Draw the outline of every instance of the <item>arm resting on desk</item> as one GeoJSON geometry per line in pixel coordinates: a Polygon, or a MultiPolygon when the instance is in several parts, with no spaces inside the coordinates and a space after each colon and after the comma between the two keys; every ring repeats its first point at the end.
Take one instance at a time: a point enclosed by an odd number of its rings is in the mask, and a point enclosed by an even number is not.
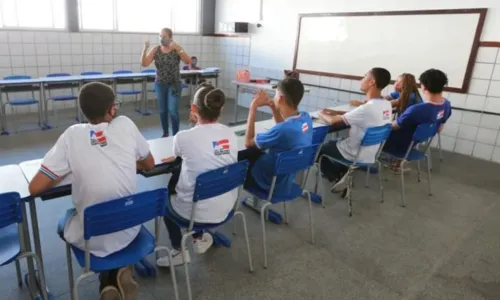
{"type": "Polygon", "coordinates": [[[49,177],[45,174],[40,171],[38,171],[29,184],[29,191],[31,196],[36,196],[52,188],[58,184],[62,179],[62,178],[55,179],[55,180],[49,177]]]}
{"type": "Polygon", "coordinates": [[[149,153],[147,157],[145,159],[137,161],[136,165],[138,170],[145,170],[145,171],[153,169],[155,166],[155,162],[153,157],[151,153],[149,153]]]}

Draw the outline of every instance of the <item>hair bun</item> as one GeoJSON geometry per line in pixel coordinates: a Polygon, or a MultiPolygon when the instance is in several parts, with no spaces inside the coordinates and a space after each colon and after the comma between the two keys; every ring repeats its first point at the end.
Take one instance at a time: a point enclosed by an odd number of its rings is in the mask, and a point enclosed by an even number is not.
{"type": "Polygon", "coordinates": [[[225,96],[224,92],[220,89],[216,89],[214,88],[206,94],[204,101],[205,106],[209,109],[212,110],[219,110],[224,106],[225,102],[225,96]]]}

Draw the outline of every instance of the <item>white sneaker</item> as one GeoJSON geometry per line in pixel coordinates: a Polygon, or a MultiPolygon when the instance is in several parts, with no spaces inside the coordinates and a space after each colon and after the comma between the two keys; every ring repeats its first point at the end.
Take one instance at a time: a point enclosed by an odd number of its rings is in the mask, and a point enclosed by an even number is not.
{"type": "Polygon", "coordinates": [[[194,239],[193,242],[193,248],[195,253],[198,254],[202,254],[206,252],[212,245],[213,243],[213,239],[212,235],[208,233],[204,233],[202,237],[202,239],[194,239]]]}
{"type": "Polygon", "coordinates": [[[335,184],[331,189],[332,192],[338,193],[343,191],[347,188],[348,180],[348,173],[346,172],[344,176],[338,181],[335,184]]]}
{"type": "Polygon", "coordinates": [[[189,251],[186,251],[183,256],[180,250],[172,250],[171,255],[172,253],[172,260],[173,261],[169,262],[169,257],[167,256],[162,257],[157,260],[157,266],[162,267],[170,267],[170,263],[174,266],[178,266],[179,265],[184,264],[184,258],[188,264],[189,262],[190,264],[190,258],[189,251]]]}

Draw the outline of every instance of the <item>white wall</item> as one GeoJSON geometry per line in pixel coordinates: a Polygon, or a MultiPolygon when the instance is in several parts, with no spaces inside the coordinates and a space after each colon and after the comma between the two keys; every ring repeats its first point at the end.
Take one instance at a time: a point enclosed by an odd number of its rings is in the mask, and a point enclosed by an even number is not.
{"type": "MultiPolygon", "coordinates": [[[[500,41],[500,0],[480,0],[475,2],[462,0],[380,0],[376,1],[346,0],[325,1],[319,0],[264,0],[262,29],[253,27],[251,37],[238,39],[248,39],[244,44],[250,45],[248,49],[236,50],[245,53],[250,52],[250,59],[248,64],[227,65],[231,68],[248,68],[254,76],[264,76],[278,78],[283,77],[283,69],[291,69],[296,35],[297,13],[323,12],[401,10],[487,7],[489,9],[481,41],[500,41]]],[[[480,47],[473,73],[469,94],[446,93],[454,108],[474,109],[478,112],[454,111],[442,134],[442,146],[446,150],[500,163],[500,116],[483,113],[490,112],[500,114],[500,48],[480,47]]],[[[352,99],[361,99],[360,95],[348,92],[342,92],[320,88],[314,88],[302,99],[300,110],[313,111],[347,102],[352,99]]],[[[355,92],[359,92],[359,81],[307,75],[302,75],[301,80],[306,83],[342,89],[355,92]]],[[[235,16],[241,16],[242,12],[232,0],[217,0],[216,9],[216,21],[240,21],[235,16]]],[[[234,77],[234,72],[225,75],[222,85],[230,95],[235,95],[235,88],[229,83],[234,77]]],[[[239,97],[240,104],[249,105],[252,95],[244,94],[239,97]]],[[[231,55],[231,53],[220,53],[221,56],[231,55]]],[[[391,34],[389,31],[380,34],[391,34]]]]}

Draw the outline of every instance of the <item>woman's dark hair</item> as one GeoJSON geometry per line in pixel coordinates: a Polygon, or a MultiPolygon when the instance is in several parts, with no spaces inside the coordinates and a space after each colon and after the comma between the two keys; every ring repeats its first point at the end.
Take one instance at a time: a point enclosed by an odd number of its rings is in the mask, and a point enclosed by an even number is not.
{"type": "Polygon", "coordinates": [[[198,113],[203,120],[211,122],[215,121],[220,117],[221,110],[225,103],[225,95],[222,90],[214,87],[209,83],[201,83],[198,87],[196,92],[194,96],[193,104],[198,107],[198,113]]]}
{"type": "Polygon", "coordinates": [[[163,28],[162,27],[162,31],[165,31],[168,35],[171,39],[173,35],[173,34],[172,30],[169,28],[165,28],[167,27],[163,28]]]}
{"type": "Polygon", "coordinates": [[[401,92],[399,100],[398,108],[397,109],[399,114],[401,114],[408,108],[412,95],[414,98],[414,104],[418,103],[419,99],[421,99],[418,88],[416,80],[414,75],[409,73],[404,73],[400,75],[402,79],[401,84],[401,92]]]}

